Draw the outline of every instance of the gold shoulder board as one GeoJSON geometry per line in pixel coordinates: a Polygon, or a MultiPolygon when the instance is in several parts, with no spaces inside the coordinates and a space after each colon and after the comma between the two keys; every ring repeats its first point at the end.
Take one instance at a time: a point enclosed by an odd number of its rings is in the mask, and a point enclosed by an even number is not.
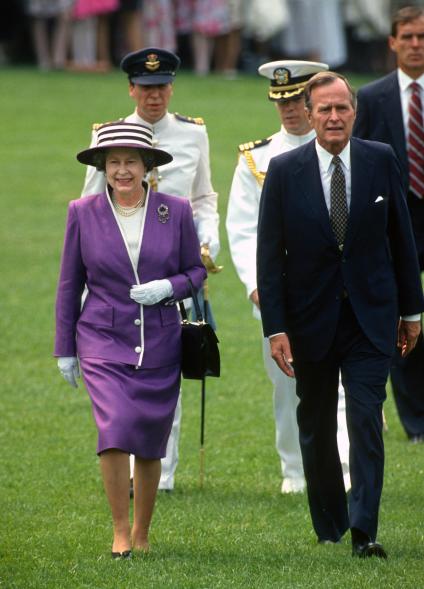
{"type": "Polygon", "coordinates": [[[262,187],[265,177],[266,173],[258,170],[257,169],[251,150],[263,146],[267,144],[271,141],[271,137],[264,139],[260,140],[252,141],[239,145],[239,150],[240,154],[244,156],[246,160],[249,169],[256,179],[259,185],[262,187]]]}
{"type": "Polygon", "coordinates": [[[93,131],[97,131],[100,127],[107,124],[114,123],[121,121],[124,121],[124,118],[120,118],[118,119],[113,121],[109,121],[100,123],[93,123],[92,128],[93,131]]]}
{"type": "Polygon", "coordinates": [[[176,119],[181,121],[199,125],[204,125],[204,119],[201,117],[191,117],[179,114],[177,112],[173,114],[176,118],[176,119]]]}
{"type": "Polygon", "coordinates": [[[238,150],[242,153],[248,150],[251,150],[266,145],[271,141],[271,137],[269,137],[264,139],[252,141],[246,143],[240,144],[238,150]]]}

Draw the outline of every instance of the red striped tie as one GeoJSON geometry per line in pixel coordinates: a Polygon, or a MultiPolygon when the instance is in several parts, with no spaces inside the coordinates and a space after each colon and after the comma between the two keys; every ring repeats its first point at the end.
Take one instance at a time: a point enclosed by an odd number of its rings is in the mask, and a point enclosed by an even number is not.
{"type": "Polygon", "coordinates": [[[424,136],[423,121],[422,104],[420,94],[420,86],[415,81],[409,85],[412,91],[409,103],[408,140],[409,179],[410,190],[417,196],[422,199],[424,195],[424,136]]]}

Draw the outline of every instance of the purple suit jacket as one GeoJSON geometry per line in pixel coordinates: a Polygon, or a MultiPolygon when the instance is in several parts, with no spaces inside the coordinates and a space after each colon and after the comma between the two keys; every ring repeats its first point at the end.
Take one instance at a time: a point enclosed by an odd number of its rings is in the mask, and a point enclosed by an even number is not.
{"type": "Polygon", "coordinates": [[[94,357],[149,368],[154,368],[179,363],[181,358],[181,332],[179,315],[176,305],[159,304],[143,306],[130,299],[129,292],[132,285],[146,283],[153,280],[167,278],[172,283],[174,300],[180,300],[190,295],[188,275],[197,290],[207,275],[201,260],[199,243],[194,226],[192,212],[188,199],[149,191],[146,202],[144,229],[137,269],[133,266],[109,199],[104,193],[72,201],[69,207],[56,304],[56,329],[55,356],[94,357]],[[158,207],[163,204],[168,207],[169,219],[164,223],[159,220],[158,207]],[[85,283],[89,292],[81,310],[81,301],[85,283]]]}

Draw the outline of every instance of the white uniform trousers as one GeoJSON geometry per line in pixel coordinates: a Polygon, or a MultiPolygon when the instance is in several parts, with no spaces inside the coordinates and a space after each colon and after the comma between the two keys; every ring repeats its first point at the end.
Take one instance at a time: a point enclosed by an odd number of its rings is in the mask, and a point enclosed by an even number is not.
{"type": "Polygon", "coordinates": [[[182,413],[181,390],[176,408],[171,431],[168,441],[166,451],[166,456],[161,461],[161,475],[159,485],[159,489],[166,490],[172,490],[174,487],[174,478],[179,456],[178,449],[180,435],[181,419],[182,413]]]}
{"type": "MultiPolygon", "coordinates": [[[[180,432],[182,410],[181,395],[181,390],[175,411],[171,432],[167,443],[166,456],[161,459],[161,475],[159,485],[159,489],[166,490],[172,490],[174,487],[174,477],[178,462],[178,448],[180,432]]],[[[133,479],[134,469],[134,456],[130,455],[130,475],[133,479]]]]}
{"type": "MultiPolygon", "coordinates": [[[[299,400],[296,394],[296,381],[283,373],[272,358],[270,352],[270,346],[268,338],[263,338],[263,355],[265,370],[273,385],[273,394],[276,435],[276,448],[280,459],[283,479],[282,492],[299,492],[305,488],[305,484],[296,413],[299,400]]],[[[338,434],[337,434],[339,453],[343,471],[346,489],[350,489],[349,464],[349,447],[345,411],[345,399],[343,386],[339,385],[338,417],[338,434]]]]}

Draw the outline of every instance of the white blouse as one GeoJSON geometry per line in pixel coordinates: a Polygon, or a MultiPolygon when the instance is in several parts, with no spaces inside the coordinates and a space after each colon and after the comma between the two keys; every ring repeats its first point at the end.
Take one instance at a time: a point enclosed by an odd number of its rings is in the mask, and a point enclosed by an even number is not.
{"type": "Polygon", "coordinates": [[[134,267],[137,267],[140,249],[140,244],[142,233],[142,228],[145,212],[145,206],[142,206],[133,216],[124,216],[117,213],[116,216],[123,232],[130,256],[134,267]]]}

